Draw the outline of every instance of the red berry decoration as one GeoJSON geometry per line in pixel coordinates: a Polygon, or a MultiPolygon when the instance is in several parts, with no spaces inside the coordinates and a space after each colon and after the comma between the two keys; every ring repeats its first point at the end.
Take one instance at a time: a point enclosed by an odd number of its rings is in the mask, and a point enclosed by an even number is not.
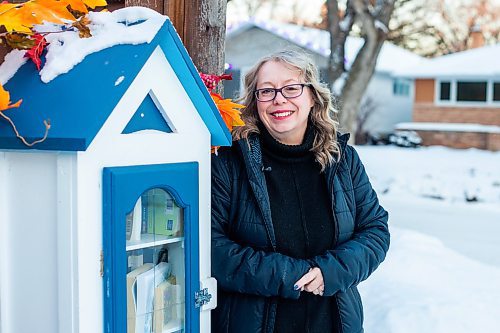
{"type": "Polygon", "coordinates": [[[215,90],[219,82],[223,80],[232,80],[232,74],[226,74],[220,75],[208,74],[200,73],[200,76],[205,85],[209,91],[211,91],[215,90]]]}

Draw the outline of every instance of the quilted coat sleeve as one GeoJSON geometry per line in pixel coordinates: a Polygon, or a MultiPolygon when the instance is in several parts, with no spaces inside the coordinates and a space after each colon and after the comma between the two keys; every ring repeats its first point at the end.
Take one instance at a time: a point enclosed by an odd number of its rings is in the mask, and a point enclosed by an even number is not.
{"type": "Polygon", "coordinates": [[[269,297],[274,296],[297,299],[301,292],[294,290],[294,283],[308,271],[310,266],[307,261],[293,258],[274,252],[267,252],[255,249],[250,246],[243,246],[229,238],[229,227],[231,204],[231,191],[238,191],[231,186],[231,173],[226,156],[219,156],[212,159],[212,275],[217,279],[219,286],[228,291],[251,294],[269,297]]]}
{"type": "Polygon", "coordinates": [[[313,262],[321,269],[325,283],[324,296],[331,296],[340,291],[344,291],[364,280],[373,272],[384,259],[389,248],[390,238],[388,227],[388,214],[379,203],[377,196],[369,181],[363,165],[356,151],[349,145],[346,150],[346,157],[352,180],[355,203],[355,224],[352,238],[324,254],[313,258],[313,262]]]}

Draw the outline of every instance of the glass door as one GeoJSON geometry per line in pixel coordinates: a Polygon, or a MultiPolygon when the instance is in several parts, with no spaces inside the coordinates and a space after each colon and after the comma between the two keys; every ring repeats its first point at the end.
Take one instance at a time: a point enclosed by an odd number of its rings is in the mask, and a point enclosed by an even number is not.
{"type": "Polygon", "coordinates": [[[104,197],[105,216],[104,221],[105,246],[104,259],[105,307],[105,332],[147,333],[199,332],[199,310],[195,308],[191,297],[185,297],[195,293],[199,285],[198,262],[198,202],[197,163],[182,163],[157,166],[107,168],[104,173],[105,187],[110,186],[104,197]],[[108,232],[111,237],[105,237],[108,232]],[[135,198],[130,200],[135,193],[135,198]]]}
{"type": "Polygon", "coordinates": [[[168,192],[160,188],[154,188],[146,191],[137,199],[133,209],[126,216],[126,221],[127,287],[127,333],[159,333],[182,332],[185,328],[185,318],[184,314],[185,302],[185,270],[183,216],[183,208],[179,206],[168,192]]]}

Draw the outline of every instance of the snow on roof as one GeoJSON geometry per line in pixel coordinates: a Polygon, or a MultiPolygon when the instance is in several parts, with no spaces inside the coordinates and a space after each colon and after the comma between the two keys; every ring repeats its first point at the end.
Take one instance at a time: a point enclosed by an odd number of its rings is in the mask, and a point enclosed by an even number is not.
{"type": "MultiPolygon", "coordinates": [[[[291,24],[270,21],[250,20],[227,26],[227,38],[231,39],[248,30],[254,27],[262,29],[327,58],[330,53],[330,35],[328,31],[291,24]]],[[[422,57],[386,41],[381,50],[376,66],[376,70],[380,72],[386,72],[399,76],[399,72],[419,65],[429,60],[422,57]]],[[[364,43],[364,39],[357,37],[348,37],[346,44],[345,55],[346,67],[349,68],[352,64],[358,52],[364,43]]]]}
{"type": "Polygon", "coordinates": [[[400,74],[404,76],[420,78],[451,77],[459,77],[470,76],[474,77],[481,76],[500,76],[500,44],[487,46],[447,55],[428,60],[428,62],[417,67],[409,68],[400,74]]]}
{"type": "MultiPolygon", "coordinates": [[[[167,18],[153,10],[142,7],[128,7],[111,12],[91,12],[87,15],[91,22],[89,26],[92,36],[88,38],[80,38],[77,31],[68,30],[61,33],[61,26],[47,23],[37,27],[37,32],[59,32],[46,35],[46,39],[49,44],[47,48],[46,61],[40,73],[42,82],[48,83],[59,75],[68,72],[88,55],[116,45],[125,44],[134,45],[151,42],[167,18]]],[[[6,56],[5,60],[0,66],[0,83],[5,84],[25,62],[24,57],[25,51],[14,50],[6,56]]]]}
{"type": "MultiPolygon", "coordinates": [[[[177,78],[209,131],[212,146],[231,145],[231,135],[172,24],[167,18],[152,11],[139,8],[127,8],[112,13],[98,13],[97,18],[92,18],[93,25],[98,26],[92,38],[74,39],[70,36],[62,37],[66,44],[76,43],[72,46],[79,55],[58,45],[59,39],[51,42],[53,47],[48,53],[59,54],[54,61],[52,74],[68,72],[62,75],[58,75],[48,82],[44,82],[35,76],[40,74],[32,61],[15,63],[19,68],[13,71],[7,66],[0,68],[0,72],[7,69],[12,76],[4,87],[10,94],[12,102],[23,99],[23,103],[17,108],[4,111],[13,121],[21,134],[29,141],[41,138],[44,133],[43,121],[50,118],[51,126],[47,139],[33,147],[26,146],[18,139],[8,123],[0,121],[0,149],[25,149],[71,151],[85,151],[90,145],[121,99],[132,88],[131,99],[144,99],[137,112],[142,112],[151,109],[158,113],[158,108],[153,101],[148,89],[159,89],[157,83],[162,81],[177,78]],[[138,91],[132,84],[138,78],[144,80],[144,76],[137,75],[148,63],[158,67],[159,62],[147,60],[156,54],[168,61],[173,72],[172,78],[159,76],[155,78],[157,82],[145,82],[138,91]]],[[[47,62],[45,69],[51,68],[48,55],[47,62]]],[[[17,60],[23,60],[23,55],[16,54],[17,60]]],[[[147,127],[151,129],[151,122],[146,118],[147,127]]],[[[63,33],[52,34],[58,36],[67,34],[63,33]]]]}
{"type": "Polygon", "coordinates": [[[395,127],[395,129],[400,130],[410,130],[433,131],[458,132],[468,132],[491,133],[500,133],[500,126],[494,126],[477,124],[463,123],[442,123],[420,122],[414,122],[412,123],[398,123],[395,127]]]}

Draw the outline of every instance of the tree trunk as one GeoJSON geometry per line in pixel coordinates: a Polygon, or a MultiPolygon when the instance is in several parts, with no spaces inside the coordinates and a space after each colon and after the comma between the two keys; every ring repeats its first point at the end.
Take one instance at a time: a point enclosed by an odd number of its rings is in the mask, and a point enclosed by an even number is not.
{"type": "Polygon", "coordinates": [[[351,133],[351,143],[355,142],[356,133],[358,126],[358,112],[364,95],[370,80],[374,73],[378,55],[385,39],[385,37],[378,40],[365,40],[365,43],[359,52],[353,64],[350,69],[349,74],[341,94],[342,107],[339,119],[343,130],[347,132],[351,133]]]}
{"type": "MultiPolygon", "coordinates": [[[[357,117],[363,96],[374,73],[377,59],[388,32],[387,26],[394,7],[394,0],[374,0],[369,2],[362,0],[348,0],[346,12],[343,19],[344,23],[340,20],[339,16],[328,14],[330,31],[332,35],[331,55],[337,57],[341,54],[339,48],[345,48],[345,42],[350,31],[355,17],[360,22],[365,41],[364,45],[359,51],[348,73],[344,69],[341,73],[338,62],[333,61],[330,70],[335,80],[342,80],[341,75],[345,73],[346,79],[341,86],[340,100],[341,104],[341,109],[339,113],[339,120],[342,130],[351,133],[350,142],[354,144],[358,125],[357,117]],[[340,23],[336,25],[335,20],[340,23]]],[[[329,4],[328,10],[338,10],[338,4],[329,4]]],[[[339,0],[328,0],[335,3],[339,0]]]]}
{"type": "MultiPolygon", "coordinates": [[[[349,6],[341,19],[337,0],[327,0],[327,20],[328,30],[330,33],[330,39],[331,51],[329,56],[328,81],[331,86],[338,80],[340,79],[345,70],[345,65],[344,61],[345,57],[345,43],[354,22],[352,8],[349,6]]],[[[341,93],[334,90],[335,94],[341,93]]]]}
{"type": "Polygon", "coordinates": [[[209,74],[222,74],[224,70],[224,54],[225,40],[226,18],[226,8],[227,4],[226,0],[191,0],[185,8],[185,12],[184,37],[183,41],[194,63],[201,72],[209,74]]]}

